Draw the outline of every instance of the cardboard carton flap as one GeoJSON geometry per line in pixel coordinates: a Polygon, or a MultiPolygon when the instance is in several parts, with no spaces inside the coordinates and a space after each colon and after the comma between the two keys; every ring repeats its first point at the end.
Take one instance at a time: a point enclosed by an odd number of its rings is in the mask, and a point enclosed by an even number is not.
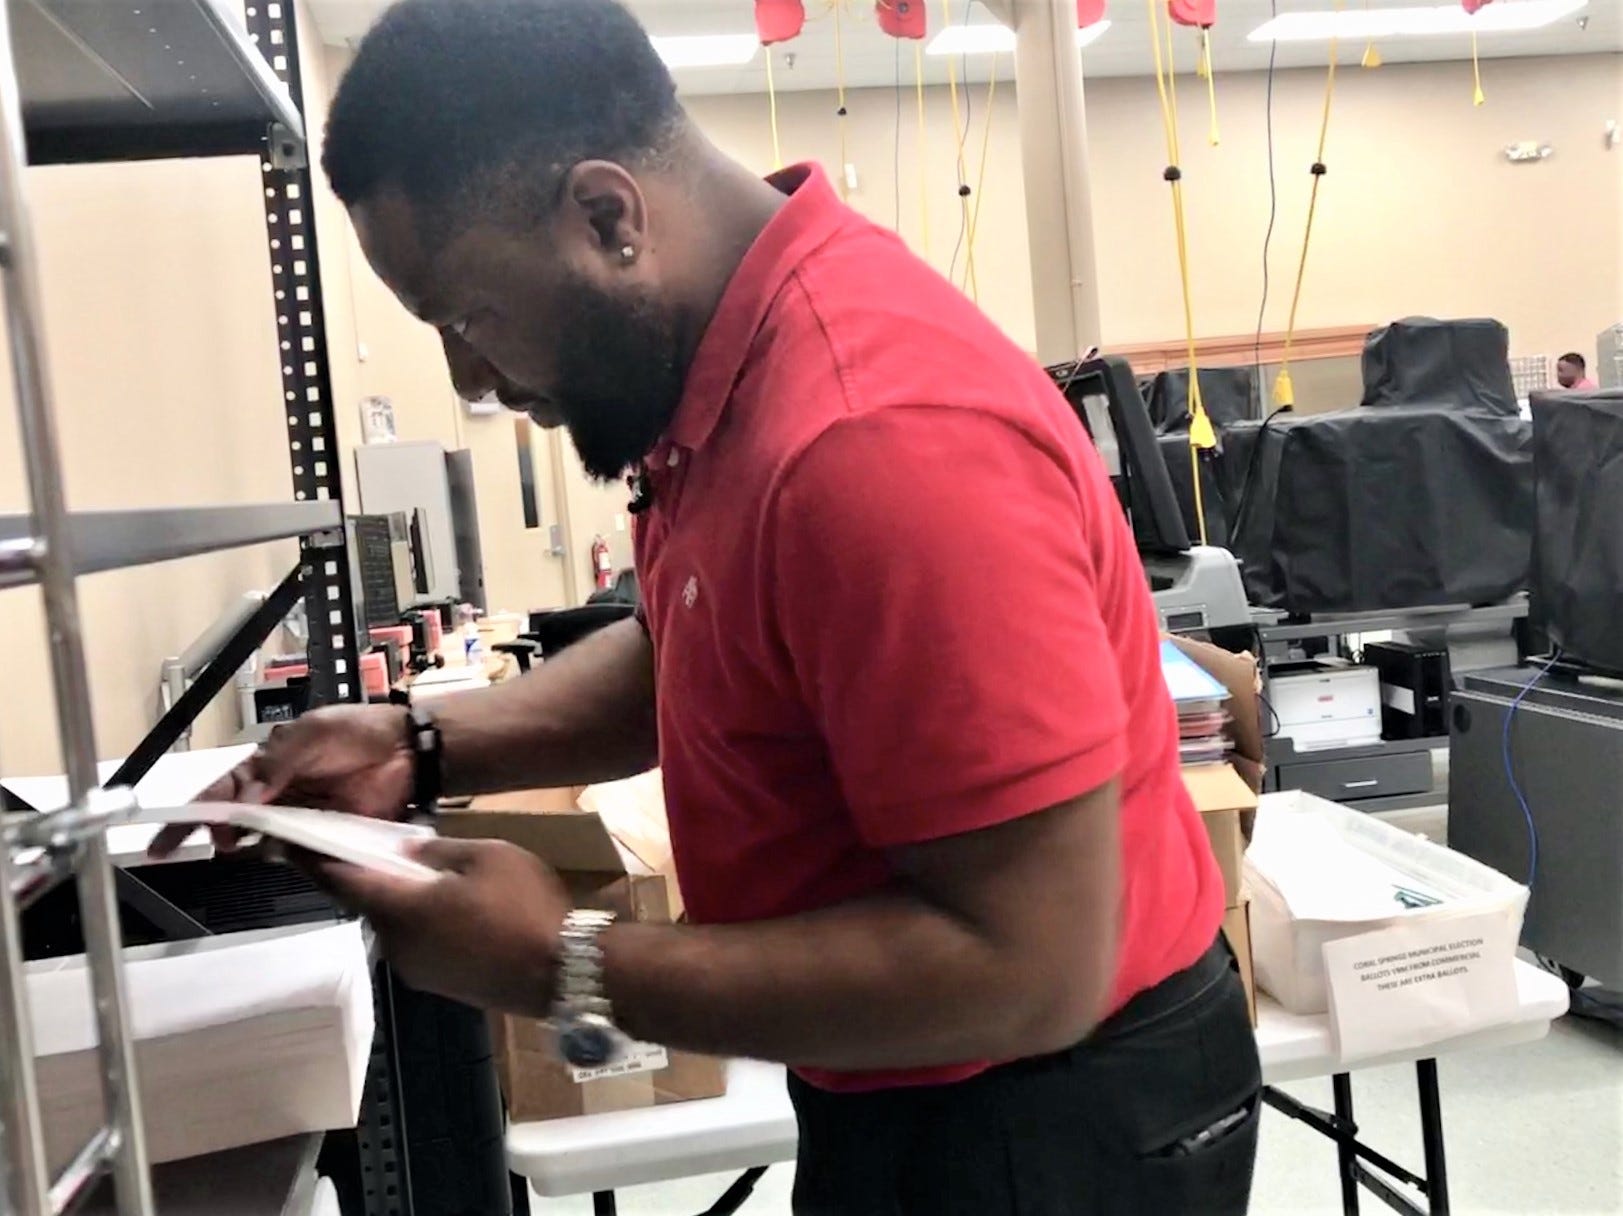
{"type": "Polygon", "coordinates": [[[1258,796],[1230,765],[1221,763],[1185,766],[1181,771],[1185,786],[1199,811],[1204,814],[1221,811],[1254,811],[1258,805],[1258,796]]]}
{"type": "Polygon", "coordinates": [[[447,810],[440,815],[440,830],[444,835],[466,838],[499,838],[518,845],[546,860],[557,871],[615,875],[628,874],[641,867],[627,860],[598,814],[577,810],[533,811],[489,808],[476,801],[473,807],[463,811],[447,810]]]}
{"type": "Polygon", "coordinates": [[[649,873],[675,874],[661,770],[654,769],[627,779],[589,786],[578,796],[581,809],[598,815],[617,844],[640,861],[649,873]]]}

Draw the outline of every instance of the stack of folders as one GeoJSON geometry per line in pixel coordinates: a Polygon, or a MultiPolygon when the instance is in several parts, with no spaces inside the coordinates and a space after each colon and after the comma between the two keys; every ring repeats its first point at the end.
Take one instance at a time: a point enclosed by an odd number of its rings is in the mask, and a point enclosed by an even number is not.
{"type": "Polygon", "coordinates": [[[1233,745],[1225,730],[1230,718],[1227,708],[1228,690],[1169,640],[1161,641],[1161,659],[1163,674],[1178,715],[1180,760],[1184,766],[1225,761],[1233,745]]]}

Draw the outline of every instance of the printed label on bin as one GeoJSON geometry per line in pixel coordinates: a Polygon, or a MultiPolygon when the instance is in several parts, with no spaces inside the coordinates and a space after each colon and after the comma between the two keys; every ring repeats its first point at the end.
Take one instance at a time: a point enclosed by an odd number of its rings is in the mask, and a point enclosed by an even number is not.
{"type": "Polygon", "coordinates": [[[1515,936],[1502,912],[1405,920],[1391,927],[1324,943],[1321,948],[1329,994],[1329,1009],[1340,1058],[1343,1062],[1414,1049],[1511,1021],[1518,1005],[1514,968],[1515,936]]]}
{"type": "Polygon", "coordinates": [[[627,1076],[644,1072],[664,1070],[669,1064],[669,1056],[666,1048],[654,1044],[634,1043],[629,1046],[623,1056],[610,1064],[591,1068],[569,1067],[574,1083],[582,1083],[609,1078],[627,1076]]]}

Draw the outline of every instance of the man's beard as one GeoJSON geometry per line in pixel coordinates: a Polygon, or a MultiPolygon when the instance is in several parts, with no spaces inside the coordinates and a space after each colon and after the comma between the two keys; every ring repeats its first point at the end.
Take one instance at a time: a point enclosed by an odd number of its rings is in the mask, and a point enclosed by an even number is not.
{"type": "Polygon", "coordinates": [[[603,484],[618,481],[653,449],[672,419],[681,400],[686,372],[679,365],[674,319],[655,302],[644,296],[614,296],[583,281],[574,284],[564,298],[569,299],[570,319],[560,336],[553,396],[587,474],[603,484]]]}

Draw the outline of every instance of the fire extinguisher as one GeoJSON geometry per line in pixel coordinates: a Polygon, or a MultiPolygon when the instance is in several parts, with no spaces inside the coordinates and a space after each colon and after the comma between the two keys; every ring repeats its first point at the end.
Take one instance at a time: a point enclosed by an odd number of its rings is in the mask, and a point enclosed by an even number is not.
{"type": "Polygon", "coordinates": [[[600,589],[605,589],[611,586],[613,578],[612,562],[608,544],[600,533],[594,537],[591,548],[591,557],[595,586],[600,589]]]}

